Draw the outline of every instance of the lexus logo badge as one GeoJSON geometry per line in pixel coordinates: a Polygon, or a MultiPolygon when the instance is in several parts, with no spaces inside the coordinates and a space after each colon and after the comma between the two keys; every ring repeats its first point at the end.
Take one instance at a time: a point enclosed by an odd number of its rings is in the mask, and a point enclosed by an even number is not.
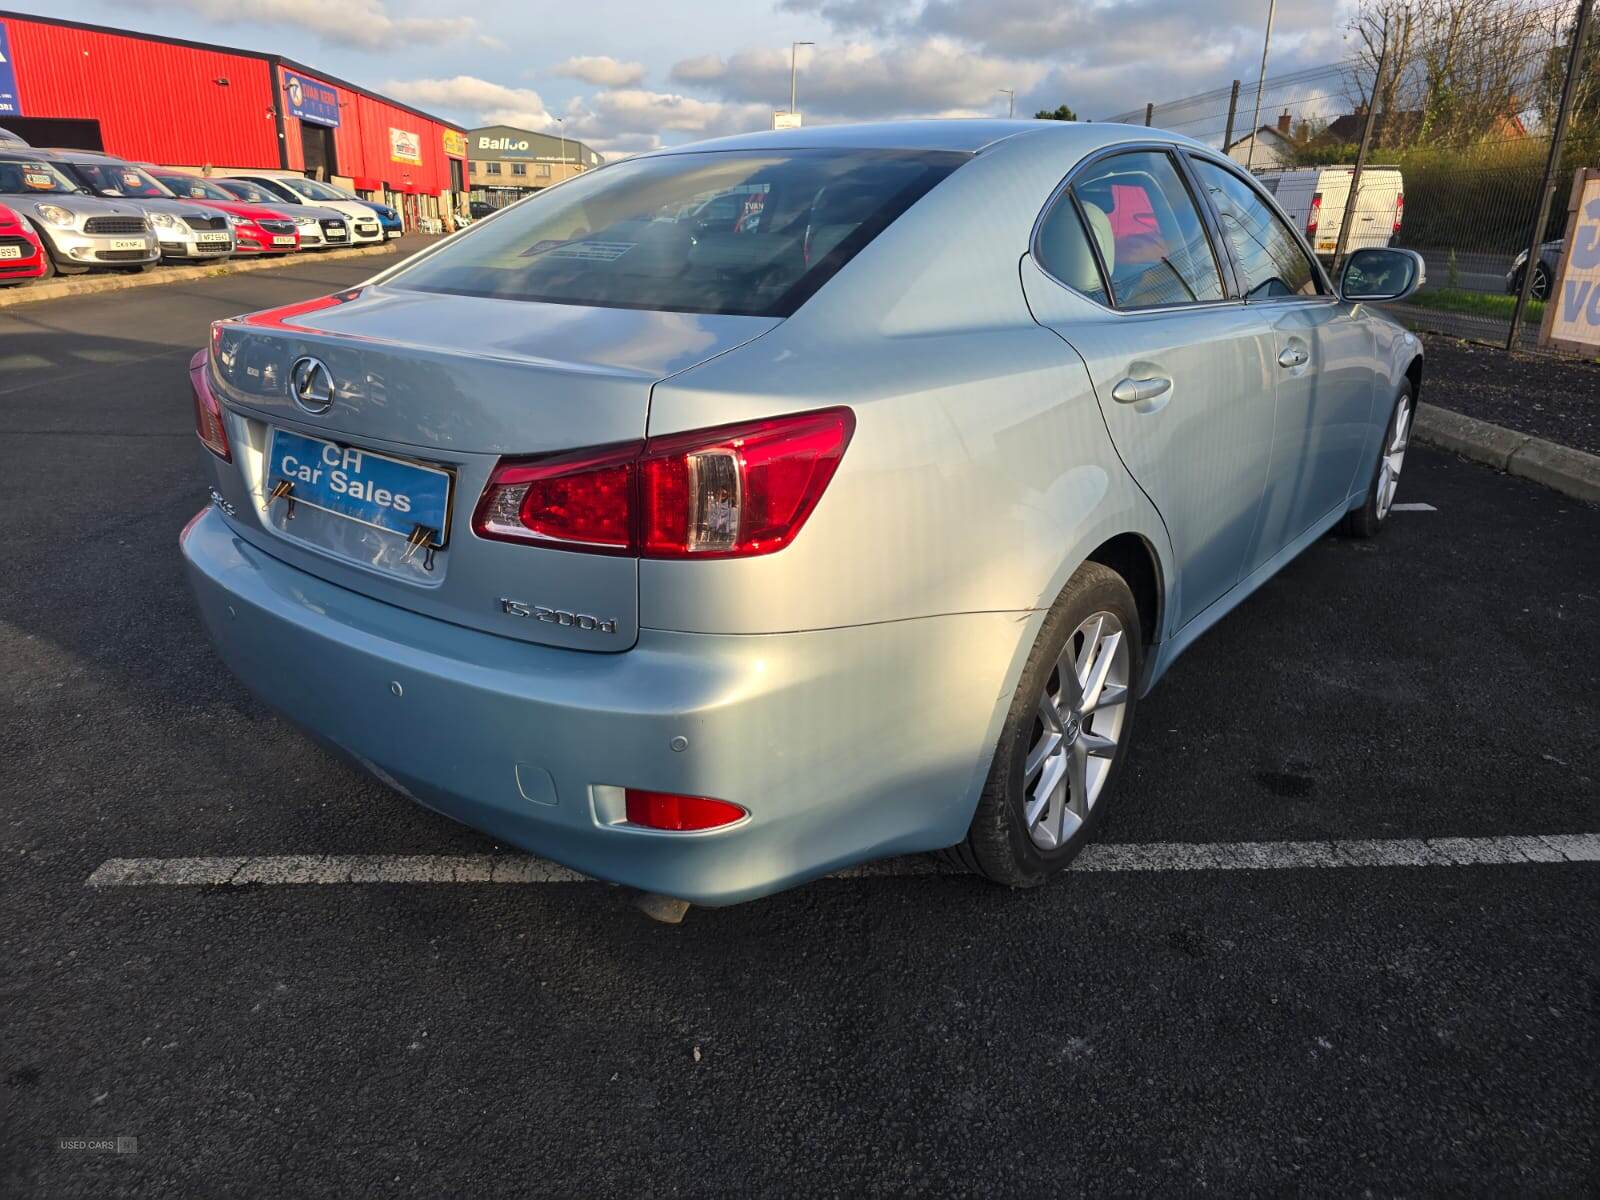
{"type": "Polygon", "coordinates": [[[301,357],[293,363],[290,373],[290,383],[291,393],[298,406],[309,413],[318,414],[325,412],[331,407],[334,397],[334,387],[331,373],[324,363],[314,357],[301,357]]]}

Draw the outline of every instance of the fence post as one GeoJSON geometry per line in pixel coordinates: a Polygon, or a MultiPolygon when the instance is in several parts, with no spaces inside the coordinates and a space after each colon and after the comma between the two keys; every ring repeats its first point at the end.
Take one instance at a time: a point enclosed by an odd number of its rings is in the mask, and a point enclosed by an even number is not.
{"type": "Polygon", "coordinates": [[[1153,112],[1154,106],[1153,102],[1148,102],[1146,107],[1144,125],[1150,127],[1153,121],[1153,112]]]}
{"type": "MultiPolygon", "coordinates": [[[[1594,0],[1580,0],[1558,113],[1532,225],[1522,282],[1512,316],[1506,344],[1508,353],[1516,346],[1540,255],[1540,250],[1575,95],[1588,35],[1594,0]]],[[[1556,303],[1559,297],[1547,293],[1546,303],[1556,303]]],[[[1554,279],[1549,283],[1553,293],[1554,279]]]]}
{"type": "Polygon", "coordinates": [[[1232,83],[1225,133],[1222,150],[1226,154],[1233,141],[1233,136],[1237,111],[1237,106],[1241,88],[1241,80],[1235,79],[1232,83]]]}
{"type": "Polygon", "coordinates": [[[1342,268],[1348,238],[1358,201],[1360,180],[1369,154],[1375,126],[1377,101],[1383,78],[1388,65],[1390,48],[1386,31],[1367,107],[1366,117],[1341,221],[1334,257],[1334,272],[1336,279],[1342,268]]]}

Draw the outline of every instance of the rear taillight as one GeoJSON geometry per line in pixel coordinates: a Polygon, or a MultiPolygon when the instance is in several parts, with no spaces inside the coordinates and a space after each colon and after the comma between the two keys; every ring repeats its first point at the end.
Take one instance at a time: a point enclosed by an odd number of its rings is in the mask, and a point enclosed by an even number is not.
{"type": "Polygon", "coordinates": [[[1405,202],[1403,193],[1398,193],[1396,197],[1393,227],[1392,232],[1396,235],[1400,233],[1403,219],[1405,202]]]}
{"type": "Polygon", "coordinates": [[[493,473],[475,514],[472,528],[481,537],[580,551],[652,558],[716,558],[757,556],[781,549],[796,537],[830,481],[854,430],[854,418],[849,409],[835,408],[529,460],[502,462],[493,473]]]}
{"type": "Polygon", "coordinates": [[[191,361],[189,371],[197,435],[206,448],[225,461],[232,462],[221,406],[211,389],[207,377],[207,357],[205,351],[200,351],[191,361]]]}
{"type": "Polygon", "coordinates": [[[626,816],[628,823],[654,829],[673,831],[689,831],[709,829],[732,824],[748,815],[740,806],[720,800],[627,788],[626,793],[626,816]]]}
{"type": "Polygon", "coordinates": [[[1312,198],[1305,228],[1305,233],[1308,240],[1315,238],[1319,226],[1322,203],[1322,193],[1315,193],[1312,198]]]}

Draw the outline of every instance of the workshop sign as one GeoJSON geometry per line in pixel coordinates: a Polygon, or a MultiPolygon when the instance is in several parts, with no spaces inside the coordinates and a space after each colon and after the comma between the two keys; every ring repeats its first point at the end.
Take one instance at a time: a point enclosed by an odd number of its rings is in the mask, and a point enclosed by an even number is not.
{"type": "Polygon", "coordinates": [[[442,134],[442,139],[444,152],[447,156],[458,157],[465,157],[468,153],[468,144],[466,135],[460,132],[446,129],[442,134]]]}
{"type": "Polygon", "coordinates": [[[18,94],[15,70],[9,40],[7,27],[4,21],[0,21],[0,116],[22,116],[22,110],[18,94]]]}
{"type": "Polygon", "coordinates": [[[331,127],[338,127],[340,123],[339,100],[336,88],[287,70],[283,74],[284,90],[290,115],[306,121],[331,127]]]}
{"type": "Polygon", "coordinates": [[[1591,354],[1600,349],[1600,169],[1580,169],[1575,173],[1566,226],[1567,234],[1560,248],[1555,285],[1546,304],[1540,331],[1540,345],[1591,354]]]}
{"type": "Polygon", "coordinates": [[[408,130],[391,127],[389,133],[392,161],[420,165],[422,161],[421,139],[418,135],[408,130]]]}

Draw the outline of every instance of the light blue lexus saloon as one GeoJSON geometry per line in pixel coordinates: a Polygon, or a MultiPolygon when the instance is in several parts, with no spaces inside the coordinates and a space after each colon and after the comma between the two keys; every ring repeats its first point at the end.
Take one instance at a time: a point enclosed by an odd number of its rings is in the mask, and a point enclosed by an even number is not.
{"type": "Polygon", "coordinates": [[[576,870],[665,897],[712,905],[746,900],[872,857],[936,850],[1003,885],[1036,885],[1072,861],[1111,802],[1141,697],[1189,644],[1319,536],[1378,534],[1392,506],[1422,375],[1419,342],[1371,306],[1414,291],[1424,270],[1411,251],[1361,249],[1335,284],[1251,176],[1201,144],[1141,127],[940,120],[758,133],[646,154],[580,176],[494,215],[348,292],[218,323],[189,371],[213,497],[180,538],[202,615],[224,660],[257,695],[408,798],[576,870]]]}

